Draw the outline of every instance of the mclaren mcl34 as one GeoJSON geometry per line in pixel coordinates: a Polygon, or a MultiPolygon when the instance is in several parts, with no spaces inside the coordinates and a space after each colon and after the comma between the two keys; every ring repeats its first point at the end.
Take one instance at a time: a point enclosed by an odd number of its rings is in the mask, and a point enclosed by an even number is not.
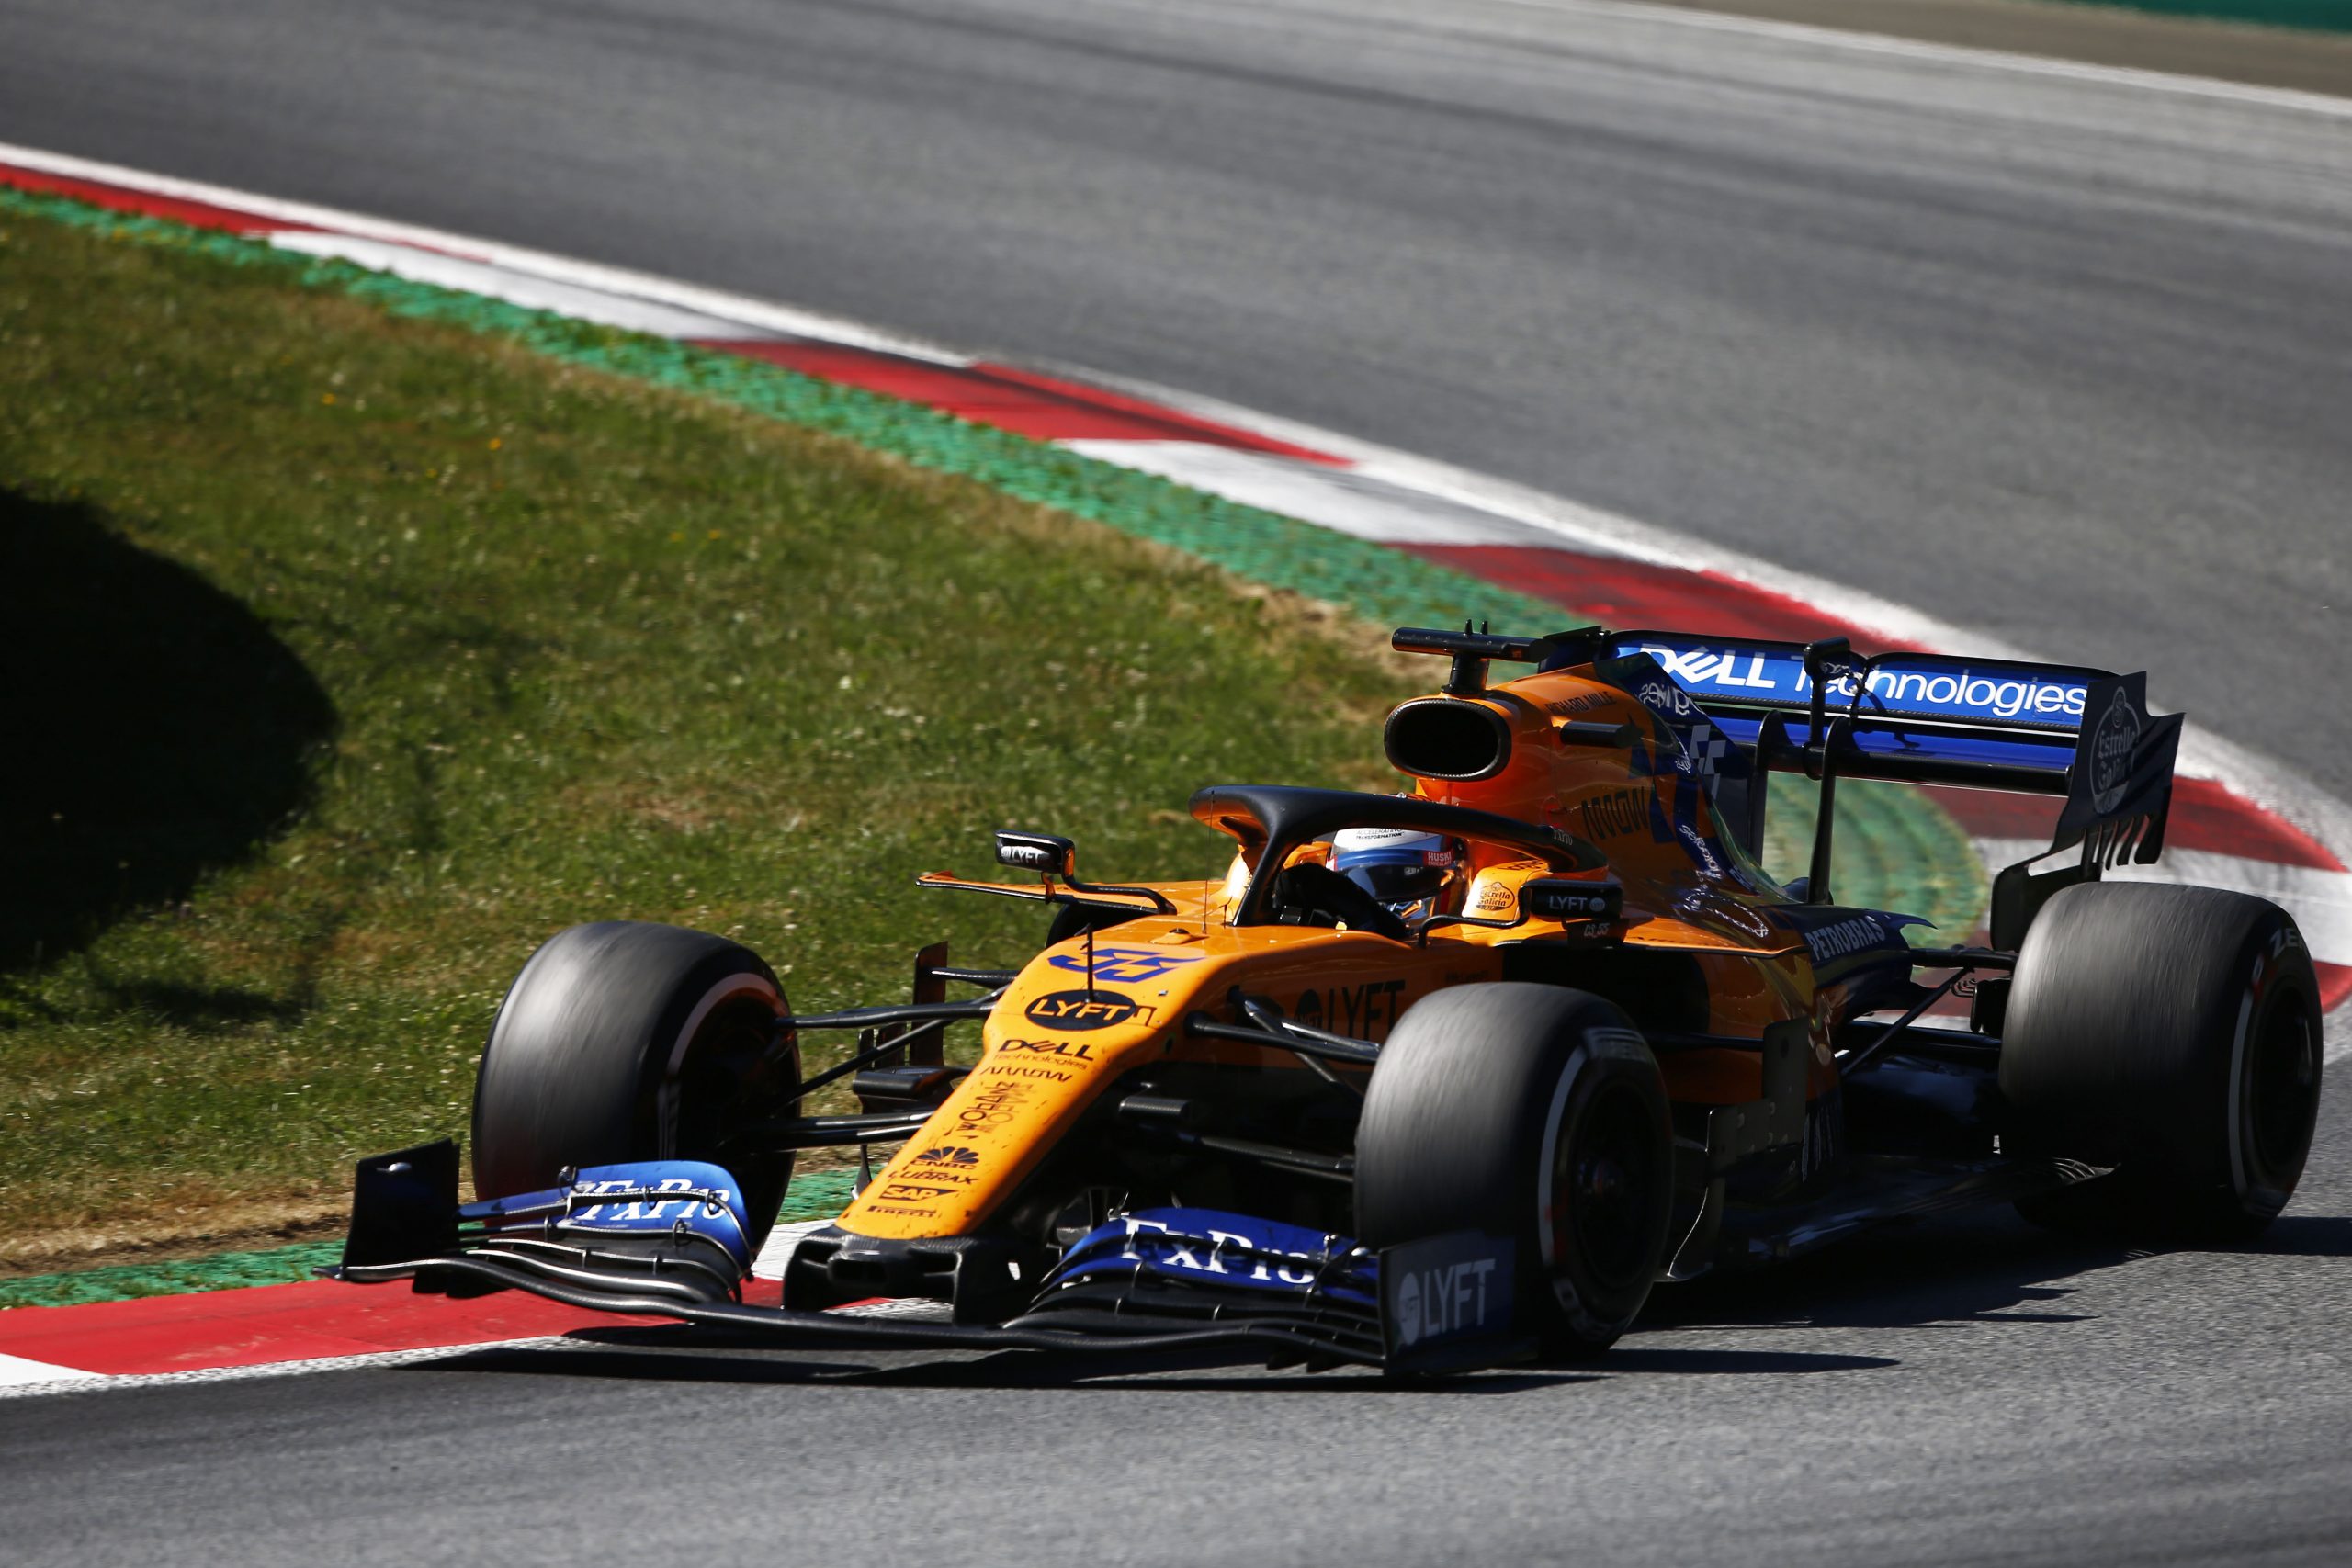
{"type": "Polygon", "coordinates": [[[1656,1284],[1793,1256],[1900,1215],[2004,1201],[2045,1223],[2205,1237],[2251,1234],[2289,1201],[2311,1145],[2323,1057],[2315,971],[2294,920],[2274,904],[2233,891],[2101,878],[2161,852],[2181,719],[2148,713],[2142,674],[1589,627],[1539,638],[1404,629],[1395,646],[1452,660],[1442,689],[1396,707],[1383,737],[1408,795],[1219,784],[1193,797],[1192,814],[1234,849],[1224,880],[1107,885],[1080,880],[1071,843],[1043,832],[995,835],[1003,882],[925,874],[922,886],[1056,905],[1048,944],[1015,970],[955,966],[940,946],[918,954],[908,1002],[795,1015],[769,964],[727,938],[651,923],[583,924],[549,938],[515,978],[488,1033],[472,1113],[473,1202],[458,1203],[457,1147],[447,1141],[363,1161],[340,1279],[457,1293],[514,1288],[580,1306],[773,1335],[779,1343],[1125,1350],[1227,1344],[1288,1365],[1366,1364],[1409,1375],[1602,1352],[1634,1323],[1656,1284]],[[2058,801],[2051,850],[1996,876],[1980,944],[1935,945],[1905,911],[1840,906],[1833,896],[1832,802],[1840,779],[2046,794],[2058,801]],[[838,1219],[797,1239],[775,1286],[752,1275],[801,1150],[858,1145],[870,1176],[838,1219]],[[1785,886],[1758,869],[1770,773],[1818,782],[1810,874],[1785,886]],[[804,1077],[799,1043],[814,1031],[854,1032],[846,1061],[804,1077]],[[947,1063],[942,1033],[956,1020],[982,1023],[977,1063],[947,1063]],[[810,1114],[809,1096],[846,1078],[859,1113],[810,1114]],[[880,1297],[933,1303],[881,1315],[834,1310],[880,1297]]]}

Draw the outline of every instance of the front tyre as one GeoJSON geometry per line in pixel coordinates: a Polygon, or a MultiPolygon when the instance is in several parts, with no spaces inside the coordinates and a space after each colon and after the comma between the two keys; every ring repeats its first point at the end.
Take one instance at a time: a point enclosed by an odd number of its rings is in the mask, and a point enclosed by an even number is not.
{"type": "Polygon", "coordinates": [[[2305,1163],[2316,1123],[2322,1060],[2319,991],[2310,953],[2291,917],[2270,902],[2240,893],[2196,886],[2087,883],[2059,891],[2041,910],[2021,945],[2005,1021],[1999,1082],[2013,1121],[2009,1140],[2018,1151],[2114,1167],[2114,1174],[2020,1206],[2029,1219],[2073,1230],[2147,1235],[2163,1239],[2246,1239],[2268,1224],[2290,1199],[2305,1163]]]}
{"type": "Polygon", "coordinates": [[[661,924],[605,922],[565,929],[542,945],[519,973],[493,1021],[479,1070],[472,1121],[472,1166],[478,1199],[552,1188],[564,1168],[672,1158],[711,1160],[741,1180],[755,1251],[774,1222],[793,1168],[790,1152],[752,1157],[724,1145],[734,1131],[751,1121],[787,1113],[801,1081],[796,1041],[775,1027],[787,1007],[773,970],[752,951],[721,937],[661,924]]]}
{"type": "Polygon", "coordinates": [[[1439,992],[1408,1009],[1384,1046],[1368,1087],[1357,1137],[1354,1197],[1358,1237],[1376,1248],[1463,1229],[1509,1236],[1517,1246],[1518,1317],[1555,1358],[1577,1359],[1602,1352],[1635,1320],[1663,1264],[1672,1201],[1672,1132],[1662,1077],[1647,1045],[1614,1005],[1585,993],[1531,983],[1466,985],[1439,992]]]}

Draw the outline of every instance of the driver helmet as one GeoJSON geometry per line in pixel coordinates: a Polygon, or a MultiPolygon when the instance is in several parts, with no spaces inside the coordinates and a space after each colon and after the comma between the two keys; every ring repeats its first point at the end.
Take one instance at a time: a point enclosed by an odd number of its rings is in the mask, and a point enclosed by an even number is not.
{"type": "Polygon", "coordinates": [[[1333,836],[1329,867],[1358,884],[1393,913],[1415,922],[1435,912],[1440,897],[1465,865],[1465,850],[1460,841],[1438,834],[1405,829],[1369,827],[1342,829],[1333,836]]]}

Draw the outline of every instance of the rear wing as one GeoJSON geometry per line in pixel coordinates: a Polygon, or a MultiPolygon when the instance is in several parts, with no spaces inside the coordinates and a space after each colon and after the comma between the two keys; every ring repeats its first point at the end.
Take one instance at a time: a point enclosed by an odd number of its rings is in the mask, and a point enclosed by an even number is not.
{"type": "MultiPolygon", "coordinates": [[[[1657,630],[1616,632],[1592,628],[1548,637],[1544,669],[1590,664],[1666,717],[1687,698],[1747,765],[1718,770],[1717,811],[1752,852],[1762,840],[1765,773],[1799,773],[1822,784],[1822,800],[1807,897],[1826,899],[1833,792],[1839,776],[2057,795],[2064,799],[2049,853],[2081,846],[2080,864],[2064,881],[2088,880],[2119,863],[2153,863],[2163,850],[2182,716],[2148,713],[2144,672],[2122,675],[2090,668],[1900,652],[1863,657],[1842,637],[1804,644],[1657,630]],[[1663,679],[1678,700],[1661,705],[1647,689],[1663,679]]],[[[2020,937],[2035,908],[2062,883],[2052,875],[2030,878],[2021,864],[1998,879],[1994,898],[1994,941],[2020,937]]]]}

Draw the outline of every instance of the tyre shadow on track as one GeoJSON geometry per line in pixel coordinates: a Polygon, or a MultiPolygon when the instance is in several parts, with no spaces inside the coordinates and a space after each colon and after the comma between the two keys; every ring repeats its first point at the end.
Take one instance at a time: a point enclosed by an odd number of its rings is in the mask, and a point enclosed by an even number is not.
{"type": "Polygon", "coordinates": [[[2086,1321],[2088,1315],[2062,1309],[2074,1286],[2062,1282],[2086,1271],[2127,1263],[2135,1254],[2121,1247],[2096,1245],[2049,1235],[2007,1217],[1969,1217],[1895,1227],[1809,1258],[1758,1271],[1710,1275],[1656,1292],[1642,1325],[1647,1328],[1911,1327],[1989,1322],[2063,1324],[2086,1321]]]}
{"type": "MultiPolygon", "coordinates": [[[[80,948],[130,910],[183,901],[206,872],[243,860],[310,804],[312,754],[337,727],[334,704],[297,655],[249,608],[187,567],[133,545],[98,510],[0,491],[0,721],[14,760],[0,784],[0,971],[52,961],[80,948]]],[[[197,1023],[242,1021],[268,998],[153,987],[161,994],[130,998],[197,1023]]]]}
{"type": "Polygon", "coordinates": [[[2252,1257],[2352,1257],[2352,1218],[2312,1216],[2282,1217],[2253,1243],[2211,1248],[2155,1248],[2072,1238],[2045,1232],[1995,1212],[1897,1226],[1807,1258],[1756,1272],[1712,1276],[1657,1292],[1642,1322],[1643,1328],[1910,1327],[2029,1323],[2062,1325],[2092,1320],[2092,1314],[2064,1310],[2077,1275],[2135,1264],[2181,1249],[2252,1257]]]}

